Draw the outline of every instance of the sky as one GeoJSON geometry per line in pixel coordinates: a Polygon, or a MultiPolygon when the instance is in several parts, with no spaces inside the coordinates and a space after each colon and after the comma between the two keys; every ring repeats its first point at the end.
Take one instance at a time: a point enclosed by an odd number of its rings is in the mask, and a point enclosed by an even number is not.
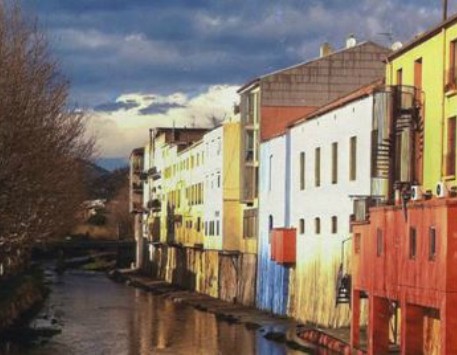
{"type": "MultiPolygon", "coordinates": [[[[98,137],[100,157],[108,159],[125,159],[134,147],[143,145],[147,139],[149,127],[164,126],[211,126],[211,117],[222,119],[229,116],[237,99],[236,90],[244,83],[257,76],[316,57],[321,44],[327,41],[335,48],[343,48],[347,35],[354,34],[359,41],[370,40],[389,46],[395,41],[407,42],[416,35],[440,21],[442,12],[440,0],[230,0],[21,0],[28,15],[37,17],[41,29],[47,34],[54,56],[59,60],[62,71],[71,81],[70,104],[87,111],[89,116],[89,131],[98,137]]],[[[449,0],[449,14],[457,13],[457,0],[449,0]]]]}

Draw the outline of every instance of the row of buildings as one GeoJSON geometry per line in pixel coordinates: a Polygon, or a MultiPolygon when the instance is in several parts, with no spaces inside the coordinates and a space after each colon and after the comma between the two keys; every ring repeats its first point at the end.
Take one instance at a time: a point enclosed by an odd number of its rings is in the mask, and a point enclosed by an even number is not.
{"type": "Polygon", "coordinates": [[[330,328],[350,327],[350,347],[362,349],[362,338],[366,337],[368,354],[386,353],[397,347],[403,353],[457,353],[457,342],[451,335],[457,316],[457,204],[456,162],[457,78],[457,16],[453,16],[406,44],[391,50],[370,42],[359,43],[350,35],[343,49],[335,51],[325,43],[318,58],[260,76],[239,88],[240,101],[231,120],[212,130],[181,128],[158,128],[150,130],[150,140],[131,154],[131,210],[135,215],[136,238],[138,243],[137,267],[154,276],[228,301],[251,305],[276,314],[292,316],[300,321],[330,328]]]}

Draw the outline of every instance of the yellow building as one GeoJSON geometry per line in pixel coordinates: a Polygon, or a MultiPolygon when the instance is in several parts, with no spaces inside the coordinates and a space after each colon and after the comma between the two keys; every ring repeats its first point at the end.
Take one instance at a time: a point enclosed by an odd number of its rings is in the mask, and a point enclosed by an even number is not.
{"type": "Polygon", "coordinates": [[[256,253],[257,245],[257,238],[243,238],[243,206],[240,201],[240,149],[241,143],[239,122],[229,122],[205,134],[203,141],[206,156],[205,163],[205,200],[204,204],[205,222],[205,232],[204,245],[205,249],[236,251],[244,253],[256,253]]]}
{"type": "Polygon", "coordinates": [[[413,147],[416,151],[414,158],[417,184],[421,184],[424,191],[431,190],[435,195],[438,182],[443,181],[448,182],[448,185],[454,185],[455,181],[456,161],[455,157],[456,145],[457,86],[457,14],[442,23],[411,41],[388,57],[386,73],[386,85],[391,86],[400,86],[414,90],[414,98],[420,111],[420,133],[413,147]]]}

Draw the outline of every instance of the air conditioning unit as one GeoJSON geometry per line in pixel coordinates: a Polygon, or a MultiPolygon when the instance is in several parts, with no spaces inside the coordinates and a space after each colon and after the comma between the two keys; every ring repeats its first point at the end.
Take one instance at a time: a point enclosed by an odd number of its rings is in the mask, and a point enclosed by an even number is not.
{"type": "Polygon", "coordinates": [[[436,183],[435,192],[436,197],[441,198],[443,198],[447,196],[448,192],[445,182],[441,181],[436,183]]]}
{"type": "Polygon", "coordinates": [[[413,185],[411,188],[411,193],[410,191],[411,196],[411,200],[413,201],[417,201],[422,199],[422,191],[421,186],[417,185],[413,185]]]}

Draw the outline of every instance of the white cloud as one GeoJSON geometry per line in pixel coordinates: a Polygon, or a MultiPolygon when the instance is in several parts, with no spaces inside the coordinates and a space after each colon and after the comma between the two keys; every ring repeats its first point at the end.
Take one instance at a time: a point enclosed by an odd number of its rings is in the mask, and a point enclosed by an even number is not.
{"type": "Polygon", "coordinates": [[[239,86],[219,85],[208,87],[208,90],[192,98],[179,92],[166,96],[153,93],[137,93],[125,94],[117,98],[115,102],[135,102],[138,106],[131,108],[108,112],[93,111],[89,112],[89,117],[88,131],[97,137],[101,157],[127,157],[133,148],[141,146],[147,141],[149,128],[160,127],[172,127],[173,123],[177,127],[200,127],[211,128],[213,123],[211,117],[222,119],[230,117],[233,110],[233,104],[239,101],[236,91],[239,86]],[[155,107],[167,109],[162,113],[142,114],[142,110],[155,107]]]}

